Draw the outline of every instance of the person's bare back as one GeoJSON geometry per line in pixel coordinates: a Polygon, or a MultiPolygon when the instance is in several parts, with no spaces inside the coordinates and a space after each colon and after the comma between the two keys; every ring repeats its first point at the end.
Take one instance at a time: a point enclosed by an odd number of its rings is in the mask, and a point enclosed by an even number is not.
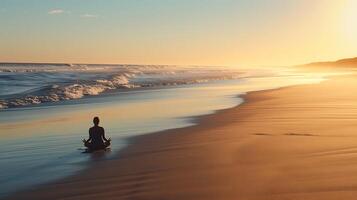
{"type": "Polygon", "coordinates": [[[84,139],[83,141],[85,146],[90,150],[97,150],[104,149],[110,145],[110,137],[108,140],[105,136],[105,133],[104,128],[99,126],[99,118],[95,116],[93,120],[94,126],[89,129],[89,139],[87,140],[84,139]]]}

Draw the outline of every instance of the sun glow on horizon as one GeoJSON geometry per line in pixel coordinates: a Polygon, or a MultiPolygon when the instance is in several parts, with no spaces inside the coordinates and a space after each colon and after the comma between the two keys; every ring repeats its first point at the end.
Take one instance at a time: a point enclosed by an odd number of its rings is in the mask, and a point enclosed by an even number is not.
{"type": "Polygon", "coordinates": [[[357,31],[357,1],[353,0],[347,0],[344,5],[344,7],[341,19],[341,26],[342,38],[343,36],[346,41],[350,41],[348,45],[353,46],[357,45],[357,37],[356,39],[357,31]]]}

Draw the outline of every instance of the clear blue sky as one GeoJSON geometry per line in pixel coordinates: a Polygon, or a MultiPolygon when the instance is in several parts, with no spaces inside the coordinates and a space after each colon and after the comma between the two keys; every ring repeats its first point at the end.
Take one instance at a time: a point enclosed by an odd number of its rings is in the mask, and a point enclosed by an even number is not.
{"type": "Polygon", "coordinates": [[[347,0],[338,1],[320,0],[313,1],[307,0],[0,0],[0,61],[51,62],[114,63],[167,64],[237,65],[280,65],[300,63],[316,60],[328,60],[357,55],[357,40],[352,38],[357,29],[345,28],[356,25],[351,18],[357,17],[355,10],[350,8],[354,4],[347,0]]]}

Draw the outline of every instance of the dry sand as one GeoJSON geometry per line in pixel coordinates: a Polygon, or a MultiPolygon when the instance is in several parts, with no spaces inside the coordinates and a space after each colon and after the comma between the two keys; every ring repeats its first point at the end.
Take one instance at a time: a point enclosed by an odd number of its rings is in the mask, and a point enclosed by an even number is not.
{"type": "Polygon", "coordinates": [[[218,199],[226,200],[285,199],[323,200],[336,199],[357,199],[357,76],[346,76],[332,79],[319,84],[297,86],[267,91],[250,93],[245,98],[247,103],[235,108],[221,111],[215,114],[201,117],[197,126],[167,131],[138,137],[132,140],[132,145],[120,152],[118,158],[96,164],[82,173],[58,182],[42,186],[32,191],[15,194],[10,199],[139,199],[166,200],[203,200],[218,199]]]}

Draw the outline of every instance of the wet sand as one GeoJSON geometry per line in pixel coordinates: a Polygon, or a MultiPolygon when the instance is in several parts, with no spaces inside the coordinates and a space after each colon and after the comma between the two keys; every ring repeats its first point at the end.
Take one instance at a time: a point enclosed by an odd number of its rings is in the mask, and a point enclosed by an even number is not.
{"type": "Polygon", "coordinates": [[[120,152],[117,158],[103,162],[98,162],[84,172],[69,178],[42,186],[31,191],[21,192],[7,199],[154,199],[175,200],[222,199],[226,200],[285,199],[323,200],[336,199],[354,199],[357,194],[357,91],[357,76],[352,76],[336,77],[319,84],[303,85],[267,91],[249,93],[245,98],[246,102],[240,106],[222,111],[199,118],[196,126],[166,131],[133,138],[127,148],[120,152]]]}

